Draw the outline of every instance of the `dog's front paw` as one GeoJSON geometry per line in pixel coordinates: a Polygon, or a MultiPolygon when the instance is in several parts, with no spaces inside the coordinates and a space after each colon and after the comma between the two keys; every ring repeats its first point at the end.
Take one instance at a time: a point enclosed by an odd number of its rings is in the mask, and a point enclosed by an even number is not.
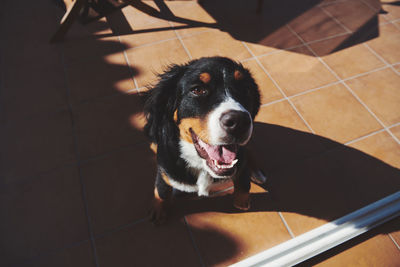
{"type": "Polygon", "coordinates": [[[153,224],[157,226],[160,225],[165,224],[165,223],[167,220],[167,212],[166,203],[155,201],[154,200],[153,206],[150,211],[150,220],[152,223],[153,224]]]}
{"type": "Polygon", "coordinates": [[[234,204],[233,202],[234,207],[235,207],[241,210],[246,211],[250,209],[250,200],[249,193],[237,192],[235,192],[234,195],[234,204]]]}

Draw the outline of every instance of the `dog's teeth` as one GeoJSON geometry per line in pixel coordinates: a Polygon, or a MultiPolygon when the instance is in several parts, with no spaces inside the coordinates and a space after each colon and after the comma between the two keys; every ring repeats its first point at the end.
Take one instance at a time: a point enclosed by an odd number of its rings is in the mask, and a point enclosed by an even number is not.
{"type": "Polygon", "coordinates": [[[218,161],[217,160],[213,160],[214,165],[219,169],[225,169],[232,168],[238,161],[238,159],[236,159],[233,161],[228,165],[222,165],[218,164],[218,161]]]}

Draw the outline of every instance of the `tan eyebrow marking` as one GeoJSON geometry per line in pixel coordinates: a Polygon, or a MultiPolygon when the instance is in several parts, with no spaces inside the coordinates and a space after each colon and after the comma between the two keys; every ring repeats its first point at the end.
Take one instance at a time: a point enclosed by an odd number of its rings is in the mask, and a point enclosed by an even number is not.
{"type": "Polygon", "coordinates": [[[243,77],[242,71],[241,73],[239,70],[235,70],[234,72],[234,76],[235,80],[241,80],[243,77]]]}
{"type": "Polygon", "coordinates": [[[203,73],[201,73],[199,77],[200,80],[205,83],[209,83],[211,79],[211,75],[209,73],[205,72],[203,73]]]}

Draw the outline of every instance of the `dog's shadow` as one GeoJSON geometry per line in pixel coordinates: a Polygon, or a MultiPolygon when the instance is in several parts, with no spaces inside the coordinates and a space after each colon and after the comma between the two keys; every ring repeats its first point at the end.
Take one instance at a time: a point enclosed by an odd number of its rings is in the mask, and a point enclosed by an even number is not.
{"type": "MultiPolygon", "coordinates": [[[[266,174],[267,182],[263,187],[269,192],[263,193],[251,193],[252,208],[247,212],[256,212],[275,211],[295,213],[328,221],[334,220],[400,190],[400,170],[360,151],[320,136],[280,126],[263,123],[256,123],[253,138],[250,145],[258,164],[266,174]]],[[[232,207],[232,194],[219,197],[203,198],[187,201],[177,200],[173,216],[180,216],[212,211],[226,213],[234,213],[241,212],[232,207]]],[[[389,233],[400,229],[391,223],[390,227],[386,227],[375,233],[389,233]]]]}

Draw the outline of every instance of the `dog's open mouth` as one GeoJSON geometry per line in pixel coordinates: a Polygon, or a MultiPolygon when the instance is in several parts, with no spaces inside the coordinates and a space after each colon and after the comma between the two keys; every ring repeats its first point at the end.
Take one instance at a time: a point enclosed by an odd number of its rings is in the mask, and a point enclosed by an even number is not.
{"type": "Polygon", "coordinates": [[[201,158],[205,159],[208,166],[216,175],[221,176],[232,176],[236,171],[236,164],[238,161],[237,156],[238,144],[220,145],[211,145],[207,143],[202,140],[196,135],[192,129],[189,129],[191,134],[192,139],[195,147],[198,153],[201,158]]]}

